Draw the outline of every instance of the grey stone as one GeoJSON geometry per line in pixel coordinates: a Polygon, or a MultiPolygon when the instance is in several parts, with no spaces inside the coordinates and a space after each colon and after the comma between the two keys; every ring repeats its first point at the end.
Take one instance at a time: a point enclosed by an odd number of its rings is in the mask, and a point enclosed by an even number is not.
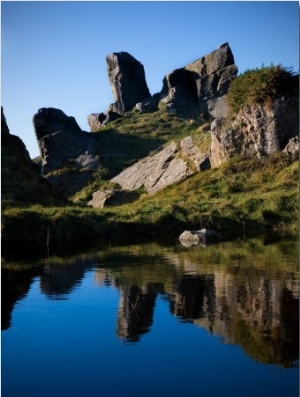
{"type": "Polygon", "coordinates": [[[287,154],[288,155],[292,155],[299,151],[299,138],[300,137],[296,136],[292,138],[291,138],[284,149],[283,148],[283,152],[287,154]]]}
{"type": "Polygon", "coordinates": [[[113,190],[104,190],[102,191],[97,191],[93,193],[92,201],[91,199],[88,203],[88,207],[89,206],[96,208],[104,208],[105,202],[105,201],[114,194],[113,190]]]}
{"type": "Polygon", "coordinates": [[[103,208],[109,206],[114,206],[121,205],[133,202],[137,200],[140,196],[138,192],[125,190],[105,190],[101,191],[93,192],[93,198],[88,203],[89,206],[96,208],[103,208]]]}
{"type": "Polygon", "coordinates": [[[115,106],[116,112],[121,114],[132,109],[138,103],[151,96],[146,82],[145,73],[143,65],[127,52],[121,52],[117,53],[112,53],[106,57],[107,65],[108,75],[115,101],[116,101],[115,106]]]}
{"type": "Polygon", "coordinates": [[[121,117],[121,115],[110,109],[109,108],[106,112],[102,113],[94,113],[90,114],[87,118],[88,123],[90,127],[90,131],[92,132],[96,132],[100,130],[104,126],[111,121],[113,121],[121,117]]]}
{"type": "Polygon", "coordinates": [[[185,246],[189,247],[190,246],[194,245],[198,245],[202,243],[205,244],[209,242],[215,241],[218,237],[218,233],[213,230],[212,230],[204,228],[200,230],[189,231],[191,230],[185,230],[179,237],[180,242],[185,246]]]}
{"type": "Polygon", "coordinates": [[[144,159],[127,168],[118,175],[114,177],[111,181],[120,185],[122,189],[133,190],[144,187],[149,194],[153,194],[173,183],[184,180],[188,176],[208,166],[207,159],[207,154],[202,154],[193,141],[191,137],[187,137],[178,144],[173,142],[154,155],[144,159]]]}
{"type": "Polygon", "coordinates": [[[231,123],[226,122],[226,120],[221,118],[213,121],[211,125],[211,148],[210,159],[212,168],[217,167],[234,155],[265,156],[284,149],[291,138],[298,136],[299,128],[299,101],[298,96],[276,100],[271,108],[269,108],[259,105],[247,106],[242,109],[231,123]]]}
{"type": "Polygon", "coordinates": [[[234,79],[237,74],[238,70],[234,62],[234,58],[228,43],[225,43],[216,50],[209,54],[200,58],[184,67],[173,71],[165,76],[163,80],[163,87],[161,93],[163,95],[162,102],[172,104],[177,114],[190,117],[195,117],[200,114],[205,119],[212,117],[225,117],[228,112],[225,100],[225,95],[227,94],[230,82],[234,79]]]}
{"type": "Polygon", "coordinates": [[[190,135],[181,141],[180,144],[182,156],[183,158],[187,158],[194,163],[196,170],[199,171],[203,169],[203,164],[206,160],[207,158],[207,154],[203,154],[200,150],[194,143],[193,139],[190,135]]]}
{"type": "Polygon", "coordinates": [[[65,195],[70,191],[75,192],[84,186],[92,176],[92,171],[96,170],[100,165],[95,140],[93,134],[82,131],[76,122],[75,118],[66,116],[61,110],[53,108],[41,108],[33,118],[33,122],[41,155],[42,170],[43,176],[50,181],[57,191],[65,195]],[[76,169],[80,173],[76,175],[76,169]],[[88,171],[83,174],[82,171],[88,171]]]}
{"type": "Polygon", "coordinates": [[[147,99],[141,102],[138,102],[135,106],[136,109],[141,113],[150,113],[154,112],[158,110],[158,106],[159,98],[158,96],[154,96],[152,97],[147,99]]]}

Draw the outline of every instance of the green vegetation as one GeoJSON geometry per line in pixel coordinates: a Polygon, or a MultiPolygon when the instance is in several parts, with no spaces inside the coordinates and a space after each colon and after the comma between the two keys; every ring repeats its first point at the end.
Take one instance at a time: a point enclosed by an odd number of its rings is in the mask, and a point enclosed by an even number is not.
{"type": "Polygon", "coordinates": [[[289,68],[285,68],[281,65],[274,66],[272,65],[269,67],[265,67],[248,70],[238,77],[231,83],[228,94],[227,101],[232,116],[236,115],[243,106],[256,104],[263,105],[270,107],[275,99],[279,98],[288,94],[298,93],[299,85],[299,75],[295,75],[289,68]]]}
{"type": "MultiPolygon", "coordinates": [[[[133,164],[139,160],[147,156],[172,140],[180,140],[189,135],[194,136],[198,134],[204,126],[202,122],[191,119],[184,119],[168,113],[163,109],[154,113],[148,114],[141,114],[137,112],[127,112],[124,117],[111,122],[95,134],[99,153],[103,166],[107,171],[105,179],[111,178],[119,173],[125,168],[133,164]]],[[[210,146],[207,142],[207,136],[210,143],[210,134],[206,132],[199,140],[199,143],[206,147],[210,146]]]]}
{"type": "Polygon", "coordinates": [[[173,185],[152,196],[143,195],[135,203],[101,209],[94,209],[72,205],[65,207],[45,207],[38,205],[27,208],[9,207],[3,210],[2,215],[3,232],[2,237],[3,241],[13,244],[17,241],[29,241],[41,243],[45,247],[48,242],[74,242],[85,239],[163,235],[168,236],[177,236],[185,229],[213,228],[219,231],[223,238],[240,235],[263,234],[266,230],[296,234],[298,229],[298,184],[299,176],[297,159],[288,158],[284,153],[276,153],[269,158],[253,158],[249,159],[237,157],[217,169],[195,174],[184,181],[173,185]]]}
{"type": "MultiPolygon", "coordinates": [[[[168,235],[177,236],[185,229],[198,229],[204,227],[218,230],[223,237],[254,233],[258,234],[266,231],[287,232],[297,234],[298,226],[298,188],[299,184],[298,155],[290,156],[278,152],[269,157],[257,158],[235,157],[217,169],[197,173],[180,183],[174,184],[152,196],[146,195],[144,191],[136,192],[137,200],[133,203],[98,209],[88,208],[87,203],[92,197],[92,193],[98,190],[119,188],[110,182],[111,178],[130,165],[154,152],[171,141],[178,142],[188,135],[192,136],[202,152],[208,152],[211,140],[209,125],[197,120],[180,118],[163,108],[156,112],[149,114],[141,114],[135,111],[126,113],[123,117],[112,122],[95,134],[102,166],[93,173],[93,179],[90,184],[70,198],[68,203],[57,200],[46,182],[42,186],[35,170],[36,177],[32,178],[26,171],[27,166],[22,164],[22,157],[16,152],[11,152],[12,147],[4,141],[2,152],[2,207],[2,242],[14,245],[17,241],[38,242],[44,246],[50,242],[75,242],[80,240],[106,237],[168,235]],[[15,167],[23,172],[14,174],[15,167]]],[[[277,65],[246,72],[232,83],[229,91],[228,102],[232,112],[237,112],[243,105],[256,103],[266,104],[287,92],[292,93],[298,76],[294,76],[289,70],[277,65]]]]}

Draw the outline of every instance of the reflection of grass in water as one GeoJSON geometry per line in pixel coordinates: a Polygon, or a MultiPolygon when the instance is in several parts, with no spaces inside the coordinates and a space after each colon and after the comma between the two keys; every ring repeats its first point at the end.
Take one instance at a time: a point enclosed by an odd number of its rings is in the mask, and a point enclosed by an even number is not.
{"type": "MultiPolygon", "coordinates": [[[[244,350],[251,358],[260,363],[267,364],[275,364],[287,368],[295,366],[295,363],[299,358],[297,346],[295,344],[298,338],[298,332],[295,327],[296,322],[288,324],[294,327],[292,331],[293,335],[293,339],[286,340],[281,334],[282,329],[280,325],[271,327],[270,328],[261,326],[254,327],[251,323],[243,319],[240,314],[235,313],[231,325],[232,336],[234,339],[244,350]]],[[[286,332],[290,333],[290,329],[287,329],[286,332]]]]}

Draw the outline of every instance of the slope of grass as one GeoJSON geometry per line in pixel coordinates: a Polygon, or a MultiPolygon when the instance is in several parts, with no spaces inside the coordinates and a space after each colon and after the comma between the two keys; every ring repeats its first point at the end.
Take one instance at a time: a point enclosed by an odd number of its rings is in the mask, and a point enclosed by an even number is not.
{"type": "Polygon", "coordinates": [[[245,235],[262,234],[266,232],[286,232],[297,235],[298,228],[299,176],[297,159],[289,159],[283,153],[277,153],[269,158],[235,158],[217,169],[195,174],[184,181],[171,186],[153,196],[144,196],[134,203],[111,208],[93,209],[73,205],[68,207],[50,207],[34,206],[25,209],[13,207],[5,209],[2,214],[2,240],[4,244],[14,244],[18,241],[38,243],[45,247],[50,243],[70,243],[97,238],[131,237],[160,235],[177,237],[185,229],[211,228],[220,232],[222,238],[245,235]]]}

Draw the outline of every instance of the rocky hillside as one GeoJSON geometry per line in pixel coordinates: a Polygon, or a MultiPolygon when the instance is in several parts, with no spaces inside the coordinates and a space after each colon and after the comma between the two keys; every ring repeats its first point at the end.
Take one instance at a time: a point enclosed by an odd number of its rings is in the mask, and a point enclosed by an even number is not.
{"type": "Polygon", "coordinates": [[[75,119],[54,108],[42,108],[32,117],[41,155],[43,177],[51,183],[55,190],[69,199],[94,206],[115,205],[132,200],[140,194],[131,194],[137,190],[153,194],[173,183],[181,181],[195,173],[218,167],[232,157],[238,155],[262,157],[280,151],[292,154],[298,149],[299,111],[298,79],[282,67],[272,67],[245,73],[246,77],[238,76],[233,54],[227,42],[216,50],[183,67],[166,74],[163,79],[161,91],[151,96],[147,84],[143,65],[131,55],[125,52],[111,54],[106,58],[108,75],[115,101],[105,112],[88,115],[88,121],[92,132],[81,131],[75,119]]]}
{"type": "Polygon", "coordinates": [[[46,180],[40,176],[40,168],[31,160],[28,152],[24,144],[20,138],[10,134],[2,106],[1,108],[1,190],[2,206],[9,206],[13,205],[22,206],[27,206],[30,204],[57,205],[61,205],[65,202],[54,190],[51,184],[46,180]]]}
{"type": "Polygon", "coordinates": [[[116,101],[105,112],[88,116],[91,132],[82,131],[74,118],[55,108],[41,108],[32,118],[41,155],[39,167],[32,162],[24,145],[19,138],[10,135],[2,112],[2,240],[8,251],[20,243],[45,249],[77,245],[93,239],[138,236],[178,236],[186,229],[193,230],[205,228],[216,230],[222,238],[268,232],[283,232],[298,233],[299,159],[299,76],[279,65],[248,71],[238,77],[230,47],[226,44],[215,51],[184,67],[167,74],[163,79],[163,87],[160,93],[149,96],[142,64],[126,53],[116,53],[108,57],[108,73],[116,101]]]}

